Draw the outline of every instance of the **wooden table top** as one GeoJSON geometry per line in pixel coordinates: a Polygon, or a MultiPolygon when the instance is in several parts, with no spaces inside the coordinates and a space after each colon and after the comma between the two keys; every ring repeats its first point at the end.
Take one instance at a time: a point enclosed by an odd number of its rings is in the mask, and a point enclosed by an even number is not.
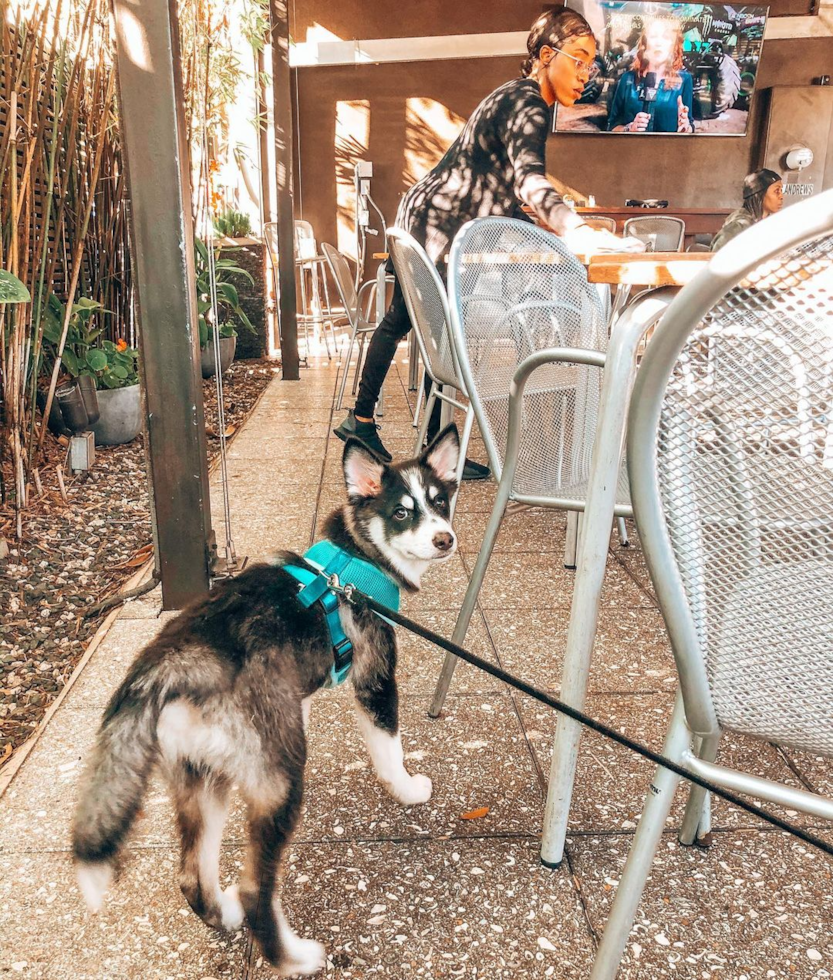
{"type": "MultiPolygon", "coordinates": [[[[654,252],[650,253],[619,253],[584,255],[576,256],[588,269],[589,282],[642,286],[682,286],[688,283],[713,256],[709,253],[654,252]]],[[[498,253],[468,253],[461,258],[466,265],[478,264],[502,265],[525,264],[556,265],[563,261],[562,256],[555,252],[502,252],[498,253]]]]}

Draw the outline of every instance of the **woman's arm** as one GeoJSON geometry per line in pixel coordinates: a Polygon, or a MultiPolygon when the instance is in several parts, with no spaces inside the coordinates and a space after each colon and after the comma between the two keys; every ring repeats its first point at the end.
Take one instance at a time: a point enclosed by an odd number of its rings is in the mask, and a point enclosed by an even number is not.
{"type": "Polygon", "coordinates": [[[542,222],[558,234],[562,234],[582,224],[583,220],[563,203],[562,198],[545,176],[546,140],[549,122],[548,113],[542,98],[534,97],[517,108],[509,117],[506,124],[505,144],[509,160],[514,172],[514,188],[516,197],[531,208],[542,222]]]}

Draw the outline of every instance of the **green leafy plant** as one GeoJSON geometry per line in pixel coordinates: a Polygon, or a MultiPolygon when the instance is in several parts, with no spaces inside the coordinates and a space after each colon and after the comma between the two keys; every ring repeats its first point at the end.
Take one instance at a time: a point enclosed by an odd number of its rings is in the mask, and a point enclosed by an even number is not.
{"type": "Polygon", "coordinates": [[[0,304],[9,304],[26,303],[31,301],[31,297],[28,289],[19,278],[12,273],[6,270],[0,269],[0,304]]]}
{"type": "MultiPolygon", "coordinates": [[[[98,325],[98,320],[109,312],[99,303],[87,298],[81,298],[72,308],[65,346],[61,358],[62,366],[68,375],[73,378],[86,375],[94,378],[98,389],[109,389],[127,387],[138,383],[138,350],[128,346],[125,340],[115,342],[108,340],[99,341],[105,327],[98,325]]],[[[44,320],[44,351],[47,360],[54,364],[61,336],[66,307],[53,293],[48,300],[44,320]]]]}
{"type": "Polygon", "coordinates": [[[252,230],[249,216],[232,208],[228,208],[214,217],[214,229],[218,235],[230,238],[241,238],[250,237],[252,230]]]}
{"type": "MultiPolygon", "coordinates": [[[[217,247],[214,251],[214,262],[216,286],[218,328],[220,337],[236,337],[238,324],[254,333],[254,327],[240,305],[239,296],[236,286],[228,280],[231,276],[241,275],[254,285],[254,280],[248,272],[236,265],[235,260],[222,257],[223,250],[217,247]]],[[[212,337],[214,327],[211,298],[211,283],[208,246],[200,240],[195,239],[196,282],[199,319],[200,348],[206,347],[212,337]]]]}

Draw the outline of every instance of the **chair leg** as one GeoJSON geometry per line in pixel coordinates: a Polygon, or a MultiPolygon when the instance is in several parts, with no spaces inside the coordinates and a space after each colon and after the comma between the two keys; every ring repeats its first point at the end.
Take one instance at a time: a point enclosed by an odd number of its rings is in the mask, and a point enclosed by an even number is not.
{"type": "Polygon", "coordinates": [[[453,521],[462,481],[462,477],[466,459],[467,449],[469,443],[474,420],[474,411],[471,405],[469,405],[465,417],[460,445],[460,452],[456,476],[458,488],[450,503],[450,520],[453,521]]]}
{"type": "MultiPolygon", "coordinates": [[[[623,874],[620,879],[611,913],[606,923],[591,975],[591,980],[613,980],[616,976],[658,845],[669,815],[679,777],[665,769],[658,767],[650,788],[623,874]]],[[[681,696],[678,692],[671,723],[665,741],[663,754],[676,762],[690,745],[690,734],[686,725],[681,696]]]]}
{"type": "Polygon", "coordinates": [[[618,533],[621,547],[628,547],[630,542],[624,517],[619,517],[617,520],[618,533]]]}
{"type": "Polygon", "coordinates": [[[435,402],[437,398],[437,385],[432,381],[429,395],[426,405],[426,410],[421,424],[418,430],[414,450],[414,455],[419,456],[426,438],[427,429],[435,402]]]}
{"type": "Polygon", "coordinates": [[[424,382],[425,374],[425,369],[423,364],[420,371],[419,382],[417,393],[417,399],[413,423],[412,422],[413,427],[418,428],[419,426],[420,415],[422,410],[425,398],[424,382]]]}
{"type": "Polygon", "coordinates": [[[363,331],[359,336],[359,344],[356,368],[353,381],[352,390],[352,395],[355,396],[357,391],[359,381],[361,374],[363,360],[365,349],[366,335],[363,331]]]}
{"type": "MultiPolygon", "coordinates": [[[[692,846],[700,839],[706,836],[711,830],[711,797],[708,791],[697,785],[692,785],[690,790],[679,836],[680,843],[686,846],[692,846]]],[[[697,747],[697,756],[704,761],[713,762],[716,757],[721,736],[717,735],[713,737],[700,739],[697,747]]]]}
{"type": "Polygon", "coordinates": [[[577,568],[576,560],[578,545],[579,512],[575,511],[567,511],[567,526],[564,559],[564,568],[574,570],[577,568]]]}
{"type": "MultiPolygon", "coordinates": [[[[476,605],[479,594],[510,495],[513,472],[509,472],[509,479],[502,479],[498,486],[497,495],[461,608],[452,637],[452,642],[463,645],[468,627],[476,605]]],[[[452,653],[447,653],[428,713],[430,717],[437,718],[441,711],[456,665],[457,659],[452,653]]]]}
{"type": "Polygon", "coordinates": [[[349,365],[356,339],[357,328],[353,327],[350,338],[346,354],[343,359],[342,364],[342,374],[340,383],[338,396],[335,407],[337,411],[342,409],[343,399],[346,386],[349,365]]]}

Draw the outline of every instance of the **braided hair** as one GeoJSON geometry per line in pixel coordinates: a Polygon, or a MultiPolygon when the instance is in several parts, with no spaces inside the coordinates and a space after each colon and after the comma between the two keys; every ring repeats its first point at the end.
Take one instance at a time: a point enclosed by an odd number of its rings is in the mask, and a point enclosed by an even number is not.
{"type": "Polygon", "coordinates": [[[542,46],[561,47],[565,41],[573,37],[593,36],[593,32],[587,20],[580,14],[565,7],[546,10],[533,24],[527,40],[528,56],[521,65],[521,75],[528,78],[532,73],[535,61],[539,58],[542,46]]]}

